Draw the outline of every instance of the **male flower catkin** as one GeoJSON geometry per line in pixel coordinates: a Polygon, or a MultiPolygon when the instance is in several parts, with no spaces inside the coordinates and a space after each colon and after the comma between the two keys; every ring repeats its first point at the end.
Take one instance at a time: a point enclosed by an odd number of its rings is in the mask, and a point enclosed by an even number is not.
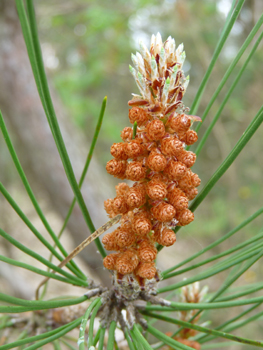
{"type": "Polygon", "coordinates": [[[198,138],[196,132],[189,129],[194,121],[201,121],[198,117],[187,115],[182,99],[189,82],[189,77],[185,78],[182,68],[185,58],[182,44],[176,49],[174,38],[169,37],[163,44],[160,33],[152,36],[150,52],[141,42],[140,53],[131,56],[135,68],[130,66],[130,70],[140,91],[140,95],[133,95],[133,99],[128,103],[131,108],[128,113],[131,124],[137,123],[137,131],[134,139],[132,127],[125,127],[121,133],[122,142],[112,144],[111,153],[114,158],[108,162],[106,168],[108,173],[118,178],[134,181],[133,187],[121,182],[116,188],[116,198],[105,200],[105,209],[109,216],[113,217],[118,214],[122,214],[120,227],[111,233],[106,234],[102,241],[107,250],[114,250],[118,252],[108,255],[104,260],[104,266],[111,270],[115,270],[122,275],[130,274],[143,280],[155,278],[157,273],[154,261],[157,255],[155,243],[165,246],[172,246],[176,240],[175,234],[172,229],[176,226],[185,226],[194,220],[194,215],[188,208],[188,201],[193,199],[197,194],[196,187],[200,185],[200,178],[190,170],[196,159],[196,155],[192,152],[185,150],[185,145],[191,145],[196,142],[198,138]]]}

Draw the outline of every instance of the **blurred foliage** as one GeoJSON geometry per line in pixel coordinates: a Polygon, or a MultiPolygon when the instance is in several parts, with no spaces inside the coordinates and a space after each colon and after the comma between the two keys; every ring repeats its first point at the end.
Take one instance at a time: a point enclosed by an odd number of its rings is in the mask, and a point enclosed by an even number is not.
{"type": "MultiPolygon", "coordinates": [[[[88,139],[92,137],[102,98],[108,94],[108,104],[103,125],[95,153],[105,165],[110,158],[109,150],[112,143],[120,141],[120,132],[124,126],[128,126],[128,110],[127,103],[133,93],[138,93],[127,66],[131,63],[130,53],[135,52],[140,39],[149,45],[151,34],[160,31],[164,39],[170,35],[176,39],[177,44],[184,43],[187,57],[184,67],[185,74],[190,74],[191,81],[184,99],[185,105],[190,106],[202,78],[207,68],[223,26],[230,1],[192,0],[187,1],[177,0],[148,1],[136,0],[95,1],[79,0],[73,2],[40,0],[38,8],[39,27],[46,66],[71,118],[83,131],[88,139]]],[[[262,127],[255,137],[210,194],[201,210],[197,212],[198,219],[186,230],[191,233],[202,227],[201,233],[217,235],[235,225],[258,208],[258,203],[263,201],[261,186],[261,139],[263,135],[262,127]]],[[[262,96],[259,92],[261,84],[263,51],[258,49],[223,112],[195,166],[194,171],[201,175],[203,183],[207,181],[234,145],[259,108],[262,96]]],[[[203,111],[230,63],[235,56],[240,46],[254,25],[258,15],[254,9],[254,2],[246,2],[212,74],[197,114],[202,116],[203,111]]],[[[211,109],[207,118],[199,133],[200,137],[213,117],[235,77],[234,72],[211,109]]],[[[237,72],[248,55],[246,51],[235,70],[237,72]]]]}

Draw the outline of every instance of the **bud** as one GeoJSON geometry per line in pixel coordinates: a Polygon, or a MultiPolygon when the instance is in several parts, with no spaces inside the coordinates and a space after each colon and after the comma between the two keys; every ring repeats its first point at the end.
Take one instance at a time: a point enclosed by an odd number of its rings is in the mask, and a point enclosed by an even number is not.
{"type": "Polygon", "coordinates": [[[189,128],[190,128],[191,124],[191,118],[184,114],[180,114],[178,115],[173,117],[170,122],[170,126],[176,133],[181,134],[186,133],[189,128]]]}
{"type": "Polygon", "coordinates": [[[121,229],[125,230],[126,231],[131,231],[132,229],[131,220],[130,222],[129,215],[123,215],[121,221],[121,229]]]}
{"type": "Polygon", "coordinates": [[[157,271],[156,272],[155,264],[153,263],[140,263],[139,267],[136,270],[136,274],[142,278],[150,279],[154,278],[155,275],[157,271]]]}
{"type": "Polygon", "coordinates": [[[184,191],[189,189],[193,187],[192,182],[191,175],[190,171],[186,171],[184,175],[181,179],[178,180],[178,186],[184,191]]]}
{"type": "Polygon", "coordinates": [[[129,190],[129,186],[125,183],[119,183],[119,184],[115,186],[117,196],[121,196],[126,195],[127,191],[129,190]]]}
{"type": "Polygon", "coordinates": [[[164,174],[166,174],[170,180],[176,181],[182,178],[184,175],[187,169],[187,168],[182,162],[171,160],[167,165],[165,169],[164,170],[164,174]]]}
{"type": "Polygon", "coordinates": [[[151,170],[159,172],[159,171],[163,171],[166,166],[167,162],[166,158],[163,154],[159,153],[155,150],[152,150],[149,155],[147,161],[147,165],[151,170]]]}
{"type": "Polygon", "coordinates": [[[161,181],[156,179],[152,179],[147,185],[146,188],[147,193],[150,198],[154,200],[160,200],[165,198],[167,193],[166,187],[167,187],[165,183],[161,181]]]}
{"type": "Polygon", "coordinates": [[[138,208],[146,203],[146,193],[144,185],[141,184],[131,188],[130,189],[127,194],[127,204],[129,205],[130,209],[138,208]]]}
{"type": "Polygon", "coordinates": [[[134,181],[138,181],[144,179],[146,176],[146,170],[143,166],[141,162],[134,161],[130,163],[127,166],[125,174],[127,179],[134,181]]]}
{"type": "Polygon", "coordinates": [[[135,235],[133,231],[127,231],[121,228],[117,229],[119,230],[116,230],[115,238],[116,240],[116,244],[121,248],[126,248],[130,246],[135,243],[136,239],[135,235]]]}
{"type": "Polygon", "coordinates": [[[129,158],[126,154],[126,150],[127,144],[125,143],[114,143],[111,147],[110,154],[117,159],[122,160],[127,160],[129,158]]]}
{"type": "Polygon", "coordinates": [[[190,224],[194,219],[194,214],[188,209],[184,209],[179,211],[176,213],[176,218],[178,221],[178,226],[184,226],[190,224]]]}
{"type": "Polygon", "coordinates": [[[157,250],[154,245],[153,243],[152,243],[148,240],[142,240],[144,241],[140,242],[138,249],[138,255],[141,262],[153,262],[156,258],[157,254],[157,250]]]}
{"type": "Polygon", "coordinates": [[[116,262],[116,268],[118,272],[124,275],[127,274],[131,273],[137,266],[139,262],[139,259],[135,251],[133,250],[128,250],[122,253],[121,253],[116,262]]]}
{"type": "Polygon", "coordinates": [[[102,238],[102,243],[104,244],[104,248],[107,250],[111,251],[115,250],[115,251],[119,250],[120,247],[116,244],[116,239],[115,235],[117,230],[112,231],[114,232],[108,233],[102,238]]]}
{"type": "Polygon", "coordinates": [[[117,196],[113,201],[112,205],[113,211],[117,214],[124,214],[128,212],[129,208],[128,204],[126,202],[125,196],[117,196]]]}
{"type": "Polygon", "coordinates": [[[159,244],[163,246],[169,246],[173,245],[176,241],[176,235],[173,230],[172,230],[168,228],[162,228],[164,229],[157,228],[155,231],[153,239],[159,244]]]}
{"type": "Polygon", "coordinates": [[[198,175],[192,172],[191,173],[191,180],[193,187],[198,187],[201,183],[201,181],[198,175]]]}
{"type": "Polygon", "coordinates": [[[133,159],[143,155],[144,151],[145,153],[145,148],[142,144],[140,140],[132,140],[132,141],[128,143],[125,152],[126,150],[126,153],[127,157],[133,159]]]}
{"type": "Polygon", "coordinates": [[[177,155],[178,160],[185,164],[188,168],[190,168],[194,165],[196,158],[196,157],[195,153],[191,152],[192,151],[187,151],[183,150],[182,152],[177,155]]]}
{"type": "Polygon", "coordinates": [[[108,160],[106,167],[107,172],[115,177],[122,179],[125,178],[125,172],[127,164],[127,162],[122,160],[113,159],[109,161],[108,160]]]}
{"type": "Polygon", "coordinates": [[[130,127],[126,127],[122,130],[121,135],[121,137],[123,141],[130,141],[132,139],[133,135],[133,129],[130,127]]]}
{"type": "Polygon", "coordinates": [[[161,202],[151,208],[151,211],[155,219],[162,222],[168,222],[172,220],[175,215],[176,211],[174,207],[172,205],[165,202],[161,202]]]}
{"type": "Polygon", "coordinates": [[[198,139],[197,133],[196,132],[192,130],[188,130],[180,140],[184,142],[187,145],[191,145],[195,143],[198,139]]]}
{"type": "Polygon", "coordinates": [[[108,255],[103,259],[103,263],[104,267],[110,270],[115,270],[116,268],[116,263],[118,256],[119,258],[120,253],[113,253],[108,255]]]}
{"type": "Polygon", "coordinates": [[[167,198],[170,204],[172,204],[176,211],[178,210],[187,209],[188,207],[188,199],[185,195],[181,196],[182,195],[178,195],[174,192],[172,191],[168,193],[167,198]]]}
{"type": "Polygon", "coordinates": [[[156,141],[159,140],[164,137],[165,133],[165,128],[163,122],[158,119],[159,120],[154,120],[150,122],[146,125],[146,131],[148,136],[150,140],[156,141]]]}
{"type": "Polygon", "coordinates": [[[129,110],[129,119],[132,125],[136,121],[138,126],[142,126],[143,125],[149,120],[149,116],[145,110],[139,107],[133,107],[133,108],[129,110]]]}
{"type": "Polygon", "coordinates": [[[152,227],[151,220],[149,219],[149,215],[146,211],[142,211],[140,212],[135,214],[132,223],[132,227],[135,232],[140,236],[143,236],[150,232],[150,231],[152,227]]]}
{"type": "Polygon", "coordinates": [[[173,156],[177,157],[179,153],[181,153],[183,150],[183,145],[181,141],[176,137],[166,137],[168,138],[163,138],[161,141],[161,150],[163,154],[169,156],[173,156]]]}
{"type": "Polygon", "coordinates": [[[105,210],[109,216],[110,217],[114,217],[115,215],[115,213],[113,209],[113,199],[109,199],[104,201],[104,206],[105,210]]]}
{"type": "Polygon", "coordinates": [[[189,189],[188,189],[184,191],[185,193],[185,194],[189,200],[193,200],[196,196],[198,194],[198,190],[195,188],[191,188],[189,189]]]}

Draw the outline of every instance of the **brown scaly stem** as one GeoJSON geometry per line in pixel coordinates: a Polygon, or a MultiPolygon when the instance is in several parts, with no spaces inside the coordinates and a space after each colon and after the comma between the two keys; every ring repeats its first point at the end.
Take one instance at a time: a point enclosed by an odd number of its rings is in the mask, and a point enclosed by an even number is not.
{"type": "Polygon", "coordinates": [[[109,327],[110,323],[113,321],[119,322],[124,333],[126,329],[132,329],[135,323],[140,324],[145,331],[147,328],[147,323],[139,311],[145,308],[147,302],[164,306],[170,306],[170,302],[161,298],[155,296],[156,294],[156,286],[159,280],[157,276],[151,280],[139,279],[133,274],[123,276],[115,272],[114,271],[112,286],[109,290],[98,287],[92,289],[84,295],[89,297],[93,297],[100,294],[102,304],[97,315],[101,318],[101,327],[109,327]],[[122,313],[123,309],[125,312],[125,317],[122,313]]]}

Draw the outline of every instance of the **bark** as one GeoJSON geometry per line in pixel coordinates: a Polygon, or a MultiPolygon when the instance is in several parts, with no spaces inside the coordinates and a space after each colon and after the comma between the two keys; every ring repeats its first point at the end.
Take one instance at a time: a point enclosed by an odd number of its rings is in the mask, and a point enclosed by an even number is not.
{"type": "MultiPolygon", "coordinates": [[[[64,218],[73,198],[73,193],[66,176],[61,162],[38,95],[26,50],[15,6],[15,0],[1,0],[0,5],[0,45],[1,49],[0,56],[0,103],[1,109],[8,126],[15,138],[16,147],[20,160],[28,178],[32,181],[33,189],[39,189],[49,197],[49,204],[57,214],[64,218]]],[[[92,218],[97,228],[107,221],[103,208],[103,200],[110,197],[107,185],[109,179],[104,168],[94,159],[89,170],[89,181],[85,181],[82,191],[92,218]]],[[[70,121],[53,90],[52,95],[61,129],[77,179],[80,176],[89,147],[80,132],[70,121]]],[[[78,205],[76,205],[68,226],[74,240],[76,246],[89,235],[89,231],[85,223],[78,205]]],[[[84,250],[82,256],[91,268],[95,270],[98,277],[108,283],[108,273],[103,269],[102,260],[94,244],[84,250]]],[[[38,194],[35,190],[37,199],[38,194]]]]}

